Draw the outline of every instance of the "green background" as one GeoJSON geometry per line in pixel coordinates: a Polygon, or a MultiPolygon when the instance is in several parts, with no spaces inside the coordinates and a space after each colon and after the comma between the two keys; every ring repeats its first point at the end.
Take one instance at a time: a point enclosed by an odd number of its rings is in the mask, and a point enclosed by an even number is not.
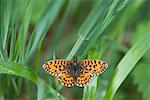
{"type": "Polygon", "coordinates": [[[0,99],[13,100],[54,100],[56,99],[60,100],[64,99],[71,100],[150,100],[150,25],[150,0],[0,0],[0,99]],[[91,83],[83,88],[76,87],[76,86],[69,88],[61,85],[56,78],[46,73],[42,67],[42,64],[51,59],[64,59],[71,60],[75,55],[80,59],[101,59],[106,61],[109,66],[106,72],[99,76],[94,77],[91,83]]]}

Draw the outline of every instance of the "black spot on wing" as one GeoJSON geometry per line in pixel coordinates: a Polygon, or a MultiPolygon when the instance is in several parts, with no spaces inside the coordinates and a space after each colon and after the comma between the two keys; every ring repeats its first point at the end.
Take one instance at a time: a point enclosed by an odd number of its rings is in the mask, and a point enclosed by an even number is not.
{"type": "Polygon", "coordinates": [[[95,65],[92,66],[95,68],[95,65]]]}
{"type": "Polygon", "coordinates": [[[45,65],[49,66],[49,65],[46,61],[45,65]]]}
{"type": "Polygon", "coordinates": [[[88,61],[88,65],[90,65],[90,61],[88,61]]]}
{"type": "Polygon", "coordinates": [[[61,61],[61,66],[63,63],[63,61],[61,61]]]}
{"type": "Polygon", "coordinates": [[[95,65],[96,64],[96,60],[94,60],[95,65]]]}
{"type": "Polygon", "coordinates": [[[53,65],[57,68],[59,66],[55,65],[53,65]]]}
{"type": "Polygon", "coordinates": [[[61,61],[57,61],[58,66],[60,62],[61,61]]]}
{"type": "Polygon", "coordinates": [[[93,61],[91,59],[91,64],[93,64],[93,61]]]}

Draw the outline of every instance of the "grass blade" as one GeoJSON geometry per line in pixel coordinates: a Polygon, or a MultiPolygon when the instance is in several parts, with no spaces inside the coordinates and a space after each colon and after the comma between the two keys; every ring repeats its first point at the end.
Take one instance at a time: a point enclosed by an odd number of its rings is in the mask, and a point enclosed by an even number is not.
{"type": "Polygon", "coordinates": [[[5,3],[4,7],[5,7],[4,11],[5,9],[3,17],[5,18],[3,18],[4,22],[3,25],[4,23],[4,32],[1,34],[4,34],[3,47],[5,49],[6,49],[6,45],[8,36],[8,32],[10,19],[11,14],[12,4],[13,1],[11,0],[5,0],[4,3],[5,3]],[[8,4],[8,5],[7,6],[7,4],[8,4]]]}
{"type": "Polygon", "coordinates": [[[104,100],[111,100],[115,94],[117,90],[120,86],[127,76],[129,74],[136,64],[140,59],[146,52],[150,47],[149,43],[150,37],[150,33],[147,34],[143,36],[145,37],[142,38],[134,45],[133,46],[124,57],[120,62],[115,70],[114,74],[110,82],[108,89],[104,98],[104,100]]]}
{"type": "Polygon", "coordinates": [[[7,53],[5,49],[6,47],[7,38],[8,34],[8,30],[10,18],[10,14],[11,10],[10,12],[11,9],[12,1],[8,2],[8,0],[4,1],[6,0],[2,0],[1,2],[0,0],[0,14],[1,12],[0,21],[0,30],[1,28],[0,33],[0,55],[3,61],[7,61],[8,57],[7,58],[7,53]]]}
{"type": "Polygon", "coordinates": [[[22,22],[20,28],[18,36],[17,42],[16,46],[17,44],[19,48],[19,50],[18,50],[20,54],[19,55],[19,62],[24,63],[24,58],[25,60],[24,56],[25,58],[25,46],[27,34],[29,29],[27,28],[29,28],[30,20],[32,12],[34,6],[33,6],[35,2],[36,1],[33,0],[29,1],[27,6],[25,14],[22,22]]]}
{"type": "Polygon", "coordinates": [[[41,78],[36,75],[36,74],[32,69],[25,65],[16,63],[0,62],[0,74],[5,74],[14,75],[26,78],[26,79],[30,80],[37,85],[38,89],[37,96],[38,96],[38,100],[42,100],[40,99],[44,97],[40,95],[44,90],[46,88],[48,88],[51,94],[55,96],[56,97],[64,98],[63,97],[62,95],[61,97],[61,94],[53,89],[53,88],[49,86],[51,85],[46,84],[41,78]]]}
{"type": "Polygon", "coordinates": [[[87,52],[88,49],[93,45],[94,45],[94,44],[99,37],[102,33],[103,31],[104,33],[104,31],[107,27],[117,15],[119,12],[121,10],[125,7],[129,0],[126,0],[126,3],[125,1],[123,2],[122,0],[122,2],[118,0],[114,0],[112,4],[110,5],[106,2],[104,1],[103,5],[106,5],[103,7],[102,8],[101,12],[102,10],[102,16],[99,21],[97,26],[91,31],[91,34],[98,33],[94,35],[93,35],[91,39],[93,39],[87,43],[87,47],[85,51],[83,52],[87,52]],[[116,7],[118,6],[121,5],[118,12],[118,10],[115,9],[119,9],[116,7]],[[107,11],[107,10],[109,7],[110,9],[107,11]]]}
{"type": "Polygon", "coordinates": [[[88,35],[90,35],[90,33],[89,33],[93,27],[96,23],[96,22],[100,16],[100,14],[99,10],[101,2],[100,1],[97,5],[93,6],[93,8],[89,15],[85,21],[82,25],[80,29],[78,34],[79,36],[78,40],[77,41],[71,51],[67,57],[67,59],[70,59],[74,56],[81,46],[83,44],[84,40],[86,40],[88,35]]]}
{"type": "Polygon", "coordinates": [[[35,83],[37,83],[37,77],[35,73],[28,67],[26,65],[22,65],[17,63],[10,63],[4,62],[0,62],[0,73],[7,74],[15,75],[23,77],[28,79],[35,83]]]}
{"type": "Polygon", "coordinates": [[[27,49],[25,62],[26,62],[30,59],[28,58],[31,58],[31,54],[32,56],[33,54],[38,47],[37,45],[41,43],[45,36],[47,31],[48,31],[49,27],[51,27],[52,24],[56,18],[58,14],[63,3],[63,0],[62,0],[58,2],[58,0],[55,0],[51,2],[48,6],[48,7],[44,13],[41,19],[37,25],[36,25],[35,29],[34,29],[31,37],[29,41],[27,49]]]}
{"type": "Polygon", "coordinates": [[[68,2],[67,7],[64,13],[64,15],[59,24],[58,27],[54,33],[55,33],[54,36],[54,38],[52,42],[51,43],[50,49],[49,50],[51,54],[50,53],[49,58],[52,58],[52,52],[54,52],[56,48],[56,45],[61,36],[63,32],[63,30],[68,21],[68,17],[71,15],[68,15],[72,12],[72,8],[74,5],[75,1],[72,0],[68,2]]]}

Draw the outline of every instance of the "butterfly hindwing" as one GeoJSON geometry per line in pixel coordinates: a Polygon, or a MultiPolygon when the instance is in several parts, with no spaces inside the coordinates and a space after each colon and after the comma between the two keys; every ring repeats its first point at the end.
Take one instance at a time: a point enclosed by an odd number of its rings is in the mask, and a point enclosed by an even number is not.
{"type": "Polygon", "coordinates": [[[54,76],[58,76],[60,73],[66,69],[68,62],[67,60],[63,60],[59,59],[61,60],[51,60],[43,64],[43,68],[44,68],[46,72],[54,76]]]}
{"type": "Polygon", "coordinates": [[[75,84],[80,87],[82,87],[89,83],[92,79],[92,77],[93,75],[88,72],[84,70],[83,70],[79,72],[81,73],[80,74],[76,79],[76,83],[75,84]]]}
{"type": "Polygon", "coordinates": [[[74,80],[72,76],[70,76],[69,72],[65,71],[63,72],[58,75],[58,79],[61,83],[62,84],[66,86],[70,87],[74,85],[74,80]]]}
{"type": "Polygon", "coordinates": [[[103,61],[99,60],[81,60],[80,63],[83,67],[85,70],[94,75],[98,75],[102,73],[107,69],[108,65],[108,64],[103,61]]]}

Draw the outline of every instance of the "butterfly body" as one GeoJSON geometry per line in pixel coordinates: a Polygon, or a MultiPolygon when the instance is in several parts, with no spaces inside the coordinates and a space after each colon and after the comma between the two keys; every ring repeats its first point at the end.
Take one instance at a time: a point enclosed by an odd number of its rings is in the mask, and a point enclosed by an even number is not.
{"type": "Polygon", "coordinates": [[[69,62],[68,67],[69,72],[70,71],[69,75],[73,77],[74,83],[77,79],[77,77],[81,76],[79,75],[83,73],[80,73],[85,69],[83,67],[78,60],[71,60],[73,61],[69,62]]]}
{"type": "Polygon", "coordinates": [[[64,85],[69,87],[75,85],[81,87],[85,86],[87,84],[91,81],[93,76],[95,75],[99,75],[100,74],[106,70],[108,66],[108,64],[103,61],[99,60],[73,60],[67,61],[69,60],[58,59],[60,60],[51,60],[47,62],[43,65],[43,67],[47,73],[48,73],[54,76],[57,76],[59,81],[64,85]]]}

